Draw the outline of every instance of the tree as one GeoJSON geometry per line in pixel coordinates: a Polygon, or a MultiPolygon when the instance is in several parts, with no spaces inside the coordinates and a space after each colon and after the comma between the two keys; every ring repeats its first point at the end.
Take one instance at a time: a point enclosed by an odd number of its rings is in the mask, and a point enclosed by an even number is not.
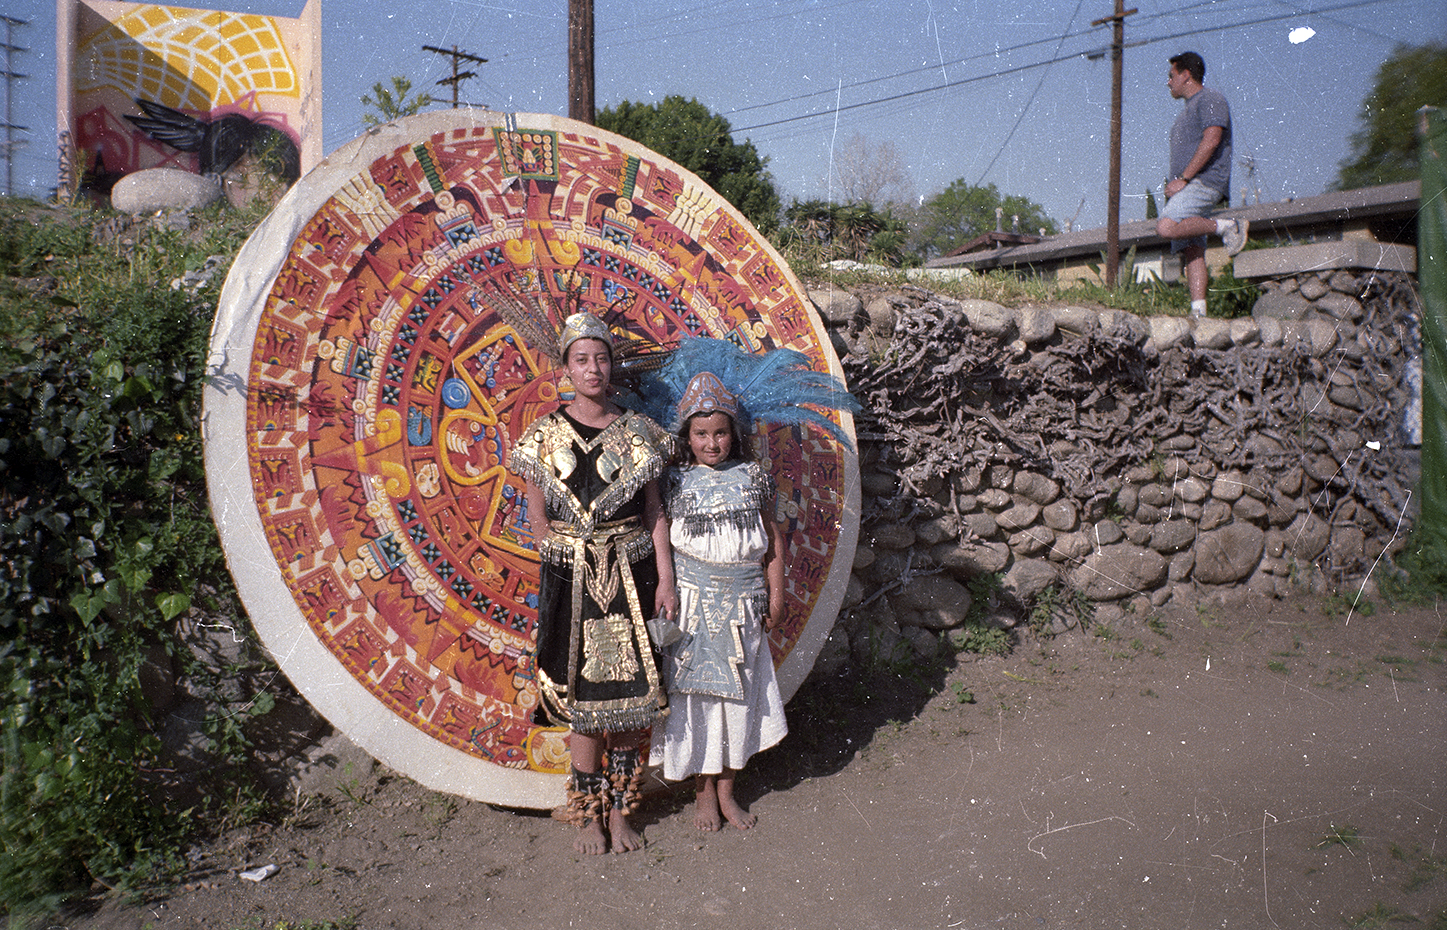
{"type": "Polygon", "coordinates": [[[908,202],[913,199],[914,187],[903,156],[891,141],[873,143],[861,133],[855,133],[835,152],[833,172],[838,184],[837,201],[844,203],[864,203],[877,205],[908,202]]]}
{"type": "Polygon", "coordinates": [[[962,177],[925,202],[913,249],[923,258],[946,254],[977,236],[995,229],[997,207],[1002,208],[1005,230],[1012,229],[1014,222],[1013,217],[1018,216],[1018,228],[1021,233],[1036,234],[1042,226],[1050,236],[1058,231],[1058,226],[1045,212],[1043,207],[1024,197],[1013,195],[1002,196],[993,183],[982,186],[970,185],[962,177]]]}
{"type": "Polygon", "coordinates": [[[1351,156],[1340,164],[1334,189],[1343,190],[1415,179],[1419,172],[1418,149],[1416,138],[1417,110],[1426,104],[1447,108],[1447,43],[1437,41],[1415,46],[1398,46],[1378,69],[1372,90],[1364,100],[1358,115],[1359,129],[1350,136],[1351,156]]]}
{"type": "Polygon", "coordinates": [[[796,244],[808,247],[821,263],[841,258],[900,266],[903,262],[908,230],[906,223],[887,210],[880,212],[868,203],[837,204],[815,199],[801,202],[795,199],[785,211],[786,223],[779,237],[780,244],[785,247],[796,244]]]}
{"type": "Polygon", "coordinates": [[[391,79],[392,87],[389,91],[380,81],[373,85],[373,95],[363,95],[360,102],[365,106],[376,108],[378,113],[364,113],[362,117],[364,123],[370,127],[416,114],[437,100],[426,93],[419,93],[415,98],[407,99],[412,87],[410,80],[403,76],[394,75],[391,79]]]}
{"type": "Polygon", "coordinates": [[[671,94],[658,104],[622,102],[615,108],[606,108],[597,114],[597,126],[638,142],[694,173],[741,212],[762,232],[767,234],[778,227],[780,199],[767,168],[767,159],[760,156],[752,142],[735,143],[729,121],[713,113],[696,100],[671,94]]]}

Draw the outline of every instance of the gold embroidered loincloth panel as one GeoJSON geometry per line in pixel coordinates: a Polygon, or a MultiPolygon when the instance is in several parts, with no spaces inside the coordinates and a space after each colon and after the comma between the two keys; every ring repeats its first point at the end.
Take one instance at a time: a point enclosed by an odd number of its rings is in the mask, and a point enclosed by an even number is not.
{"type": "Polygon", "coordinates": [[[566,682],[557,682],[541,666],[538,671],[540,691],[551,717],[581,733],[639,729],[653,725],[665,710],[666,700],[650,640],[636,572],[642,570],[648,578],[648,601],[655,583],[652,540],[637,518],[596,526],[588,537],[573,532],[573,526],[555,521],[549,538],[541,548],[545,561],[562,575],[571,576],[568,615],[569,644],[566,682]]]}

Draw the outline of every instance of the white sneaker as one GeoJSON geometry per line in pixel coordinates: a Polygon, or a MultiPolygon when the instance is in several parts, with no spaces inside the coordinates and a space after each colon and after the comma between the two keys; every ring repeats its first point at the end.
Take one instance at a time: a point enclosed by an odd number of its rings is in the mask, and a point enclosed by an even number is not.
{"type": "Polygon", "coordinates": [[[1232,219],[1232,224],[1222,235],[1223,243],[1229,256],[1234,256],[1241,252],[1246,243],[1249,226],[1249,221],[1241,218],[1232,219]]]}

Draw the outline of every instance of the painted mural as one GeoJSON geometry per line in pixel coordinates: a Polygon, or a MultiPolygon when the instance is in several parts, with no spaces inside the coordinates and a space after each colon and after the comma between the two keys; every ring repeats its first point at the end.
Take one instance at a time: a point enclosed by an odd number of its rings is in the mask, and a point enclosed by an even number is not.
{"type": "Polygon", "coordinates": [[[253,162],[289,183],[321,159],[320,0],[311,0],[297,19],[104,0],[58,0],[58,122],[62,136],[62,187],[105,193],[123,175],[147,168],[168,167],[221,176],[253,162]]]}
{"type": "MultiPolygon", "coordinates": [[[[561,801],[567,731],[534,723],[537,688],[531,659],[539,575],[521,479],[504,467],[511,447],[535,419],[567,401],[572,388],[515,310],[521,304],[558,318],[577,308],[609,315],[629,343],[667,347],[692,334],[727,338],[750,350],[797,348],[821,371],[840,372],[824,328],[784,262],[735,209],[686,170],[624,138],[556,116],[445,111],[386,126],[331,156],[293,190],[242,251],[220,302],[206,403],[207,467],[217,519],[233,573],[257,630],[289,676],[334,725],[388,764],[429,786],[496,803],[546,807],[561,801]]],[[[786,696],[803,681],[838,612],[858,530],[857,463],[852,452],[818,428],[776,427],[757,433],[754,446],[779,487],[779,517],[786,522],[787,618],[771,641],[786,696]]]]}

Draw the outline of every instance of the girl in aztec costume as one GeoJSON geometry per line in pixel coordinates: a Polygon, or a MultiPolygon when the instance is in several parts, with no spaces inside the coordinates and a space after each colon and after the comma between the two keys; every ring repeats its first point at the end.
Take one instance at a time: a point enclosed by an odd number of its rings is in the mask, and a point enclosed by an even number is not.
{"type": "Polygon", "coordinates": [[[725,819],[739,829],[749,829],[756,821],[734,798],[735,777],[752,755],[779,742],[788,730],[766,633],[781,624],[784,613],[784,539],[776,515],[775,482],[749,454],[747,435],[755,419],[778,423],[816,422],[847,444],[848,439],[833,422],[801,404],[834,409],[858,409],[853,399],[834,378],[811,371],[803,354],[784,349],[755,357],[720,339],[686,339],[646,391],[649,402],[672,409],[671,427],[680,441],[679,462],[668,469],[662,484],[679,593],[682,636],[668,647],[664,659],[669,685],[670,712],[661,737],[655,733],[650,760],[672,782],[695,776],[695,827],[716,832],[725,819]]]}
{"type": "Polygon", "coordinates": [[[608,326],[591,314],[575,313],[565,319],[556,346],[577,394],[570,404],[535,421],[509,456],[509,469],[526,479],[527,512],[541,562],[535,671],[543,710],[553,723],[569,725],[572,769],[568,787],[568,818],[581,828],[573,846],[584,855],[639,849],[643,842],[626,818],[637,807],[642,785],[640,747],[648,729],[667,712],[667,699],[645,621],[656,613],[671,619],[678,615],[673,566],[658,484],[673,442],[651,418],[620,407],[610,399],[614,341],[608,326]]]}

